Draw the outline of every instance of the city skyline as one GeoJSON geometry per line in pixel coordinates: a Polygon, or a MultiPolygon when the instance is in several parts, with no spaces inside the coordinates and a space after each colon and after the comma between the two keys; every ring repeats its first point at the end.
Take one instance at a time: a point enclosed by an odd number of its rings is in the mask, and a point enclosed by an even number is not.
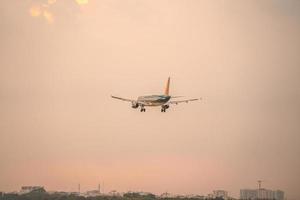
{"type": "MultiPolygon", "coordinates": [[[[240,197],[235,197],[231,196],[226,190],[213,190],[212,193],[206,194],[197,193],[195,194],[174,194],[166,192],[161,194],[157,194],[147,191],[128,191],[122,192],[114,190],[107,192],[102,191],[99,183],[96,189],[91,189],[84,191],[81,190],[81,186],[82,185],[78,184],[78,191],[61,191],[63,190],[55,191],[49,191],[43,186],[22,186],[20,191],[16,191],[9,193],[5,194],[14,194],[23,195],[35,193],[39,193],[41,194],[45,192],[49,194],[57,194],[66,195],[64,194],[77,195],[86,197],[107,196],[120,196],[124,197],[133,194],[138,194],[143,196],[145,195],[149,195],[153,197],[162,197],[160,198],[168,197],[183,198],[181,197],[192,198],[205,199],[209,198],[210,199],[221,198],[226,200],[235,199],[247,200],[251,199],[255,200],[257,199],[272,200],[281,200],[288,199],[284,197],[284,191],[278,190],[280,189],[272,190],[261,187],[261,181],[258,181],[260,186],[256,189],[240,189],[240,197]]],[[[4,194],[0,191],[1,195],[4,194]]]]}

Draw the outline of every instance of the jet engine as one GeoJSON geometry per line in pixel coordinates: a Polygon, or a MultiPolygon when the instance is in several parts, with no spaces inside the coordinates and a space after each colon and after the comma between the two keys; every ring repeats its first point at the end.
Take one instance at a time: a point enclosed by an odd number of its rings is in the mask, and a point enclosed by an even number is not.
{"type": "Polygon", "coordinates": [[[136,108],[135,109],[139,107],[139,104],[137,102],[133,101],[132,104],[132,108],[136,108]]]}

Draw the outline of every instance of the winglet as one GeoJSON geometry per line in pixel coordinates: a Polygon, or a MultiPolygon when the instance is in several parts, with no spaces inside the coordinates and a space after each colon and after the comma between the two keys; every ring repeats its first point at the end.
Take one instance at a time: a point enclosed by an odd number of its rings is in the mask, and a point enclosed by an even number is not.
{"type": "Polygon", "coordinates": [[[169,90],[170,82],[170,78],[169,76],[165,90],[165,95],[168,96],[169,96],[169,90]]]}

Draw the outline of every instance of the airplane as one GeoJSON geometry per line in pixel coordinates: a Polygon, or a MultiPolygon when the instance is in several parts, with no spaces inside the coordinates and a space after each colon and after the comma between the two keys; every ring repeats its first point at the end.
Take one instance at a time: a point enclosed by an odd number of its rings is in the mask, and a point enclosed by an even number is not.
{"type": "Polygon", "coordinates": [[[170,99],[182,97],[180,96],[173,96],[169,95],[170,81],[170,76],[167,81],[167,82],[164,94],[160,95],[155,95],[139,96],[136,100],[123,98],[111,95],[112,98],[128,102],[131,102],[131,107],[135,109],[139,108],[140,106],[140,112],[146,112],[145,106],[161,106],[161,112],[166,112],[166,111],[170,106],[170,104],[176,104],[176,105],[180,103],[187,103],[191,101],[195,101],[200,100],[196,98],[192,99],[180,100],[174,101],[170,99]]]}

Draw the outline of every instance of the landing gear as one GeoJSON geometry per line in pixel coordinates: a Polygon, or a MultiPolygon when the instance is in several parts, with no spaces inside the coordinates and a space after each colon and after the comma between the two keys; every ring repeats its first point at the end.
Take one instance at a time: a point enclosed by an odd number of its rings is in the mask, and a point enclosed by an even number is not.
{"type": "Polygon", "coordinates": [[[142,106],[140,112],[146,112],[146,109],[143,107],[142,106]]]}
{"type": "Polygon", "coordinates": [[[169,105],[163,105],[161,108],[161,112],[166,112],[166,111],[169,107],[169,105]]]}

